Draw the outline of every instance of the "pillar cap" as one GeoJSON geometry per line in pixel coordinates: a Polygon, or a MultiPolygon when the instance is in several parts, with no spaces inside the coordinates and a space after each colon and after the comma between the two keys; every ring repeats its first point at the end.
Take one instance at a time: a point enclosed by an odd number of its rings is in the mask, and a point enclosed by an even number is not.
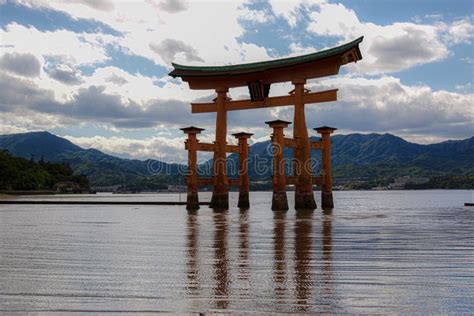
{"type": "Polygon", "coordinates": [[[196,127],[194,126],[188,126],[190,127],[181,128],[182,131],[187,134],[199,134],[206,129],[196,127]]]}
{"type": "Polygon", "coordinates": [[[232,134],[234,137],[239,138],[249,138],[255,134],[251,133],[243,132],[240,132],[232,134]]]}
{"type": "Polygon", "coordinates": [[[331,133],[338,129],[337,128],[326,126],[322,126],[314,128],[314,130],[321,134],[322,133],[331,133]]]}
{"type": "Polygon", "coordinates": [[[284,127],[284,128],[288,126],[291,122],[278,119],[276,120],[268,121],[264,122],[269,125],[271,127],[284,127]]]}

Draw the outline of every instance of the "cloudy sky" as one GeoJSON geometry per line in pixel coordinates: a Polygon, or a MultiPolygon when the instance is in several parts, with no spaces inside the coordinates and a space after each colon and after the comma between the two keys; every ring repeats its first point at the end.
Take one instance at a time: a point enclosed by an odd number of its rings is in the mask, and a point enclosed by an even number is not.
{"type": "MultiPolygon", "coordinates": [[[[194,100],[208,101],[214,97],[212,91],[190,91],[186,83],[168,76],[172,62],[197,65],[219,65],[260,61],[314,52],[350,41],[360,36],[365,36],[361,48],[363,60],[358,63],[344,66],[339,76],[310,81],[307,86],[313,91],[339,87],[339,101],[307,106],[308,127],[327,125],[339,127],[339,133],[392,133],[414,142],[429,143],[450,139],[462,139],[474,135],[474,13],[472,0],[438,1],[405,0],[359,1],[299,0],[290,1],[270,0],[242,1],[144,0],[0,0],[0,134],[44,130],[63,136],[84,147],[93,147],[122,157],[155,158],[171,161],[184,158],[183,137],[179,127],[196,125],[207,129],[202,136],[203,140],[213,140],[214,114],[191,114],[189,103],[194,100]]],[[[229,112],[229,132],[250,131],[256,133],[255,140],[266,140],[270,132],[263,122],[275,118],[292,119],[292,107],[229,112]]],[[[293,88],[288,84],[272,85],[271,95],[285,94],[293,88]]],[[[232,99],[248,98],[247,89],[230,89],[232,99]]]]}

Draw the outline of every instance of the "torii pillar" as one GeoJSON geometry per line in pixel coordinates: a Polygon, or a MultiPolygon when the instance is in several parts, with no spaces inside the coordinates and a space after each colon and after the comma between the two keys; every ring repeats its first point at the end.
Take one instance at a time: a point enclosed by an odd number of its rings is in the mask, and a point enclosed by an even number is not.
{"type": "Polygon", "coordinates": [[[294,123],[293,138],[297,140],[298,144],[297,148],[294,149],[294,156],[296,163],[294,174],[297,178],[297,181],[295,187],[295,210],[312,210],[316,209],[316,203],[314,198],[310,157],[310,144],[308,132],[306,124],[304,96],[305,92],[304,84],[307,82],[303,79],[295,79],[291,82],[294,84],[294,123]]]}
{"type": "Polygon", "coordinates": [[[247,209],[250,207],[249,202],[249,196],[250,182],[248,172],[248,157],[249,151],[248,140],[253,134],[251,133],[242,132],[231,134],[238,139],[239,152],[238,163],[238,174],[240,181],[238,207],[242,209],[247,209]]]}
{"type": "Polygon", "coordinates": [[[322,209],[331,209],[334,207],[332,191],[332,181],[331,158],[331,145],[330,134],[334,132],[337,128],[330,127],[326,126],[322,126],[314,129],[321,135],[321,139],[322,143],[321,147],[322,153],[322,175],[324,179],[321,189],[321,193],[322,209]]]}
{"type": "Polygon", "coordinates": [[[188,151],[188,165],[187,188],[187,200],[186,209],[191,211],[199,209],[198,188],[197,161],[197,149],[198,145],[197,134],[200,134],[204,129],[192,126],[190,127],[180,129],[189,136],[185,143],[185,146],[188,151]]]}
{"type": "Polygon", "coordinates": [[[211,207],[215,209],[228,209],[229,205],[228,201],[229,195],[229,184],[226,172],[226,157],[227,135],[227,112],[225,106],[227,99],[228,87],[221,87],[216,89],[217,97],[215,100],[217,110],[216,121],[216,131],[215,140],[216,148],[214,164],[215,182],[212,199],[212,203],[211,207]]]}
{"type": "Polygon", "coordinates": [[[272,209],[274,211],[288,210],[288,204],[286,192],[286,182],[284,166],[284,134],[283,129],[287,127],[291,123],[286,121],[280,120],[276,120],[264,122],[273,128],[272,140],[273,152],[274,156],[273,167],[273,178],[272,180],[273,184],[272,209]]]}

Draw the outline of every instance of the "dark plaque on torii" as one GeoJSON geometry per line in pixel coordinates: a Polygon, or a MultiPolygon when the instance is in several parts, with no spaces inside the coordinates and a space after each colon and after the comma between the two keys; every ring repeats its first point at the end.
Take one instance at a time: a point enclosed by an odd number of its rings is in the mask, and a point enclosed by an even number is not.
{"type": "Polygon", "coordinates": [[[229,185],[236,185],[240,186],[239,203],[240,207],[248,207],[248,148],[247,139],[252,135],[247,133],[234,134],[239,140],[239,145],[228,145],[226,141],[227,137],[227,111],[242,110],[294,105],[293,139],[283,137],[283,129],[291,123],[279,120],[267,122],[273,129],[272,142],[275,149],[273,183],[273,193],[272,210],[288,209],[285,187],[288,184],[295,184],[295,209],[316,209],[312,185],[320,185],[322,190],[322,208],[333,208],[332,189],[332,179],[330,159],[330,134],[336,129],[325,126],[314,129],[321,134],[321,140],[312,142],[309,139],[304,110],[305,104],[337,101],[337,89],[317,92],[311,92],[304,87],[306,80],[339,74],[340,65],[358,61],[362,59],[359,45],[364,37],[360,37],[352,42],[333,48],[306,55],[262,62],[225,66],[186,66],[173,63],[174,70],[168,75],[178,77],[189,84],[190,89],[214,89],[218,95],[211,103],[192,103],[192,113],[203,113],[216,112],[216,135],[214,144],[199,143],[196,136],[202,129],[191,127],[182,129],[189,137],[185,144],[189,154],[188,197],[187,209],[199,209],[197,185],[214,185],[211,207],[218,209],[228,209],[228,199],[229,185]],[[214,177],[209,179],[199,179],[196,170],[196,152],[201,151],[214,151],[214,177]],[[228,152],[239,152],[239,179],[228,179],[226,173],[226,156],[228,152]],[[282,150],[285,146],[294,148],[294,175],[285,176],[283,167],[279,166],[283,157],[282,150]],[[310,162],[310,152],[312,148],[322,150],[322,176],[312,177],[310,162]],[[290,82],[295,86],[288,96],[268,97],[272,83],[290,82]],[[226,96],[229,88],[248,86],[250,96],[249,100],[232,100],[226,96]]]}

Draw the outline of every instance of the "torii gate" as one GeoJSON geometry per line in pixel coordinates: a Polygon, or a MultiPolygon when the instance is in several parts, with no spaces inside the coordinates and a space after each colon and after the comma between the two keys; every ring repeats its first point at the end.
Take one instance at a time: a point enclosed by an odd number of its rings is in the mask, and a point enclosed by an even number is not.
{"type": "MultiPolygon", "coordinates": [[[[189,84],[190,89],[212,89],[216,91],[217,96],[212,103],[192,103],[192,113],[203,113],[216,112],[216,131],[214,153],[214,188],[211,206],[218,209],[228,209],[228,202],[229,182],[226,174],[227,130],[227,112],[232,111],[294,105],[294,115],[293,136],[296,143],[294,147],[294,157],[298,166],[305,166],[310,159],[311,145],[309,139],[304,108],[305,104],[337,101],[337,89],[318,92],[311,92],[304,87],[306,80],[339,74],[340,66],[352,62],[356,62],[362,58],[359,46],[363,39],[361,37],[351,42],[340,46],[306,55],[262,62],[224,66],[186,66],[173,63],[174,70],[168,74],[174,78],[179,77],[189,84]],[[271,83],[290,82],[295,86],[288,96],[269,97],[271,83]],[[250,100],[239,100],[233,101],[226,96],[229,88],[247,86],[250,94],[250,100]]],[[[311,170],[307,168],[299,168],[300,172],[296,175],[295,186],[295,209],[315,209],[316,205],[313,193],[313,184],[311,170]]]]}

